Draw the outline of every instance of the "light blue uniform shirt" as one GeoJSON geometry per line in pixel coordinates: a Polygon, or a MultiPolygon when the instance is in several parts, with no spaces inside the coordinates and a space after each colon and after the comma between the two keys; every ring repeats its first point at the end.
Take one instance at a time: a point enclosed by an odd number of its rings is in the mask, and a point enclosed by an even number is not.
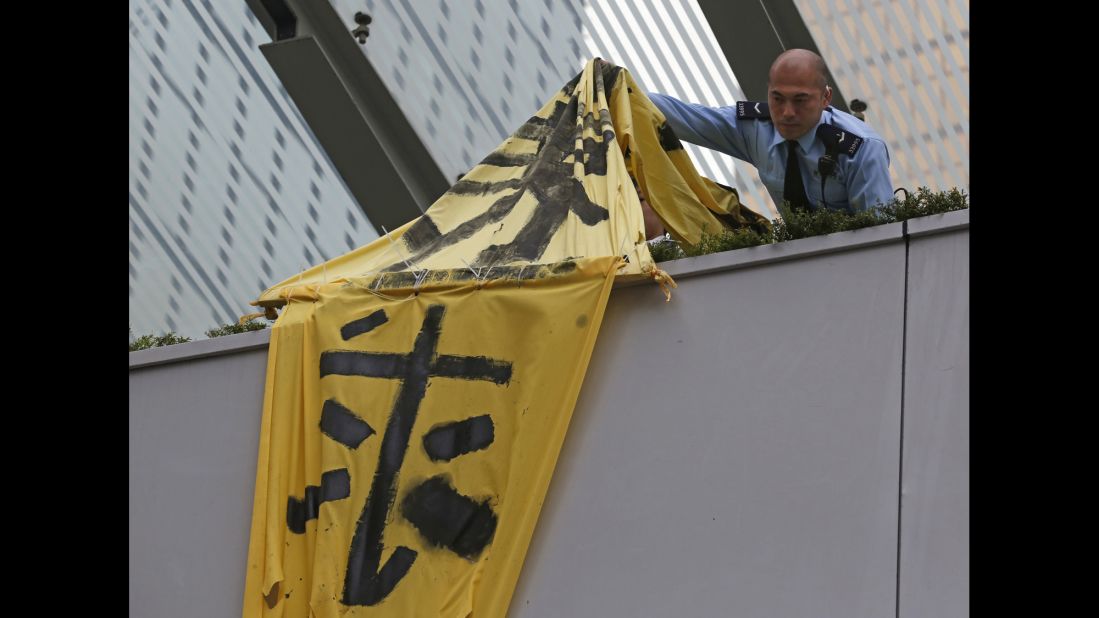
{"type": "MultiPolygon", "coordinates": [[[[665,116],[670,127],[681,140],[731,155],[754,165],[776,205],[782,205],[788,146],[769,119],[737,118],[735,106],[712,108],[680,101],[666,95],[651,93],[649,97],[665,116]]],[[[864,122],[847,113],[829,107],[824,110],[818,124],[829,123],[843,131],[848,131],[864,140],[853,158],[841,153],[837,158],[836,172],[826,179],[823,198],[829,208],[853,211],[866,209],[893,200],[893,188],[888,169],[889,156],[885,141],[864,122]]],[[[799,166],[806,195],[814,207],[822,206],[821,179],[818,169],[818,159],[826,154],[825,144],[816,136],[816,126],[798,140],[799,166]]]]}

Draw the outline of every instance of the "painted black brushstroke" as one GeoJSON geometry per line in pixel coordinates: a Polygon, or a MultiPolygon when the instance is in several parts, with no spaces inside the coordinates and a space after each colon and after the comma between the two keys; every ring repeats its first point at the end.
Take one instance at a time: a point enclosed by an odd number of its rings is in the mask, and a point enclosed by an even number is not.
{"type": "Polygon", "coordinates": [[[614,132],[613,121],[610,115],[609,109],[601,109],[599,112],[601,132],[604,140],[610,140],[614,138],[614,132]]]}
{"type": "Polygon", "coordinates": [[[401,510],[406,519],[415,526],[429,544],[446,548],[468,560],[475,560],[491,541],[497,525],[497,517],[487,502],[477,502],[458,493],[445,477],[437,476],[423,482],[411,490],[402,501],[401,510]]]}
{"type": "Polygon", "coordinates": [[[346,605],[358,605],[373,606],[384,600],[406,574],[415,561],[418,552],[403,546],[397,546],[379,572],[375,571],[378,560],[373,560],[369,565],[349,564],[345,579],[345,585],[341,601],[346,605]]]}
{"type": "Polygon", "coordinates": [[[607,159],[606,136],[604,136],[603,141],[599,142],[593,138],[584,138],[582,154],[586,174],[606,175],[607,171],[607,159]]]}
{"type": "Polygon", "coordinates": [[[350,477],[347,469],[337,469],[322,474],[321,486],[306,486],[303,499],[299,499],[292,496],[288,498],[287,513],[287,524],[290,531],[294,533],[301,534],[305,532],[305,525],[308,520],[316,519],[319,513],[319,508],[322,503],[347,498],[350,494],[350,477]]]}
{"type": "Polygon", "coordinates": [[[384,309],[380,309],[363,318],[357,319],[346,324],[341,329],[341,335],[344,340],[348,340],[356,336],[369,332],[375,328],[387,322],[388,318],[384,309]]]}
{"type": "Polygon", "coordinates": [[[332,501],[347,498],[350,494],[350,478],[348,470],[344,469],[337,469],[322,474],[321,495],[320,503],[332,501]]]}
{"type": "Polygon", "coordinates": [[[550,268],[550,272],[554,275],[561,275],[573,272],[577,269],[577,265],[570,257],[569,260],[560,262],[552,265],[550,268]]]}
{"type": "Polygon", "coordinates": [[[357,523],[350,547],[342,600],[345,605],[375,605],[388,595],[414,562],[417,552],[400,546],[394,554],[402,553],[401,562],[389,568],[393,555],[382,571],[378,572],[383,546],[382,538],[388,512],[393,502],[398,473],[403,462],[419,406],[426,392],[431,360],[435,352],[440,333],[444,306],[436,305],[428,309],[423,324],[405,363],[405,371],[392,373],[388,377],[403,379],[382,440],[378,464],[366,503],[357,523]],[[382,578],[388,566],[390,577],[382,578]],[[401,575],[393,577],[399,571],[401,575]]]}
{"type": "MultiPolygon", "coordinates": [[[[475,260],[474,265],[501,264],[517,261],[534,261],[542,255],[558,228],[563,224],[571,209],[586,225],[593,225],[610,217],[607,209],[590,201],[581,183],[562,181],[541,183],[532,186],[531,190],[541,205],[511,242],[501,245],[491,245],[482,251],[475,260]]],[[[570,170],[569,180],[573,180],[570,170]]]]}
{"type": "Polygon", "coordinates": [[[435,362],[432,375],[469,380],[487,380],[499,385],[507,384],[511,379],[512,366],[509,362],[490,359],[485,357],[463,356],[440,355],[435,362]]]}
{"type": "Polygon", "coordinates": [[[558,93],[566,97],[570,97],[573,95],[578,84],[584,73],[581,71],[563,85],[558,93]]]}
{"type": "MultiPolygon", "coordinates": [[[[552,129],[557,123],[562,116],[569,102],[556,99],[554,101],[554,107],[549,116],[544,118],[536,115],[532,116],[526,121],[525,125],[534,127],[539,126],[543,126],[552,129]]],[[[567,97],[572,97],[572,92],[562,94],[567,97]]]]}
{"type": "Polygon", "coordinates": [[[521,179],[509,179],[504,181],[492,182],[481,182],[470,180],[464,180],[460,181],[451,187],[450,192],[459,195],[486,195],[490,193],[495,193],[507,189],[512,189],[519,188],[522,184],[521,179]]]}
{"type": "MultiPolygon", "coordinates": [[[[541,257],[553,236],[565,221],[569,212],[575,212],[585,225],[596,225],[610,217],[605,208],[590,201],[580,180],[574,177],[574,167],[569,155],[585,164],[585,172],[606,175],[606,150],[615,137],[607,115],[601,112],[598,116],[601,124],[603,140],[581,140],[584,150],[574,151],[575,142],[582,136],[583,128],[577,126],[575,121],[578,116],[593,130],[596,116],[589,111],[581,114],[578,99],[574,91],[579,76],[562,90],[570,92],[568,104],[555,105],[553,113],[545,122],[545,127],[553,127],[547,134],[531,119],[521,131],[545,139],[536,155],[518,155],[496,152],[484,160],[494,165],[526,165],[515,192],[499,198],[487,210],[456,226],[426,246],[411,248],[411,262],[418,262],[439,251],[469,238],[485,227],[499,222],[511,213],[520,199],[529,194],[539,203],[512,242],[485,248],[475,260],[473,266],[504,265],[518,261],[533,261],[541,257]]],[[[395,262],[383,270],[389,272],[408,269],[403,262],[395,262]]],[[[596,80],[597,89],[602,88],[602,80],[596,80]]]]}
{"type": "Polygon", "coordinates": [[[374,353],[338,350],[322,352],[320,362],[320,374],[322,378],[328,375],[347,375],[388,378],[403,374],[406,360],[405,356],[396,354],[374,353]]]}
{"type": "MultiPolygon", "coordinates": [[[[535,116],[530,119],[515,132],[513,136],[518,138],[532,140],[541,143],[550,135],[552,128],[546,124],[544,119],[535,116]],[[535,120],[542,121],[535,124],[535,120]]],[[[562,105],[559,101],[557,104],[562,105]]]]}
{"type": "Polygon", "coordinates": [[[320,423],[320,428],[323,433],[337,442],[351,449],[355,449],[367,438],[375,433],[372,427],[364,420],[360,418],[347,408],[333,399],[327,399],[323,405],[320,423]]]}
{"type": "MultiPolygon", "coordinates": [[[[475,233],[486,226],[497,222],[506,217],[512,211],[519,200],[524,194],[526,190],[522,190],[500,198],[484,212],[477,216],[460,224],[442,236],[429,246],[419,251],[411,258],[413,262],[417,262],[438,251],[470,237],[475,233]]],[[[399,271],[407,268],[403,261],[392,264],[385,268],[383,272],[399,271]]]]}
{"type": "MultiPolygon", "coordinates": [[[[577,266],[575,262],[564,261],[554,265],[551,271],[545,266],[493,266],[490,271],[486,271],[490,279],[526,281],[564,274],[574,271],[577,266]]],[[[416,274],[408,271],[400,271],[383,274],[371,281],[370,289],[376,290],[405,288],[412,287],[416,280],[416,274]]],[[[454,283],[474,280],[478,277],[467,268],[429,271],[421,284],[427,286],[440,283],[454,283]]]]}
{"type": "Polygon", "coordinates": [[[482,165],[491,165],[501,167],[519,167],[531,164],[537,159],[537,153],[513,153],[494,151],[484,158],[480,163],[482,165]]]}
{"type": "Polygon", "coordinates": [[[658,128],[658,135],[660,144],[663,150],[667,152],[683,149],[683,145],[675,134],[669,124],[665,123],[658,128]]]}
{"type": "Polygon", "coordinates": [[[608,93],[612,90],[619,77],[622,67],[608,64],[609,65],[604,66],[602,72],[602,78],[605,89],[608,93]]]}
{"type": "Polygon", "coordinates": [[[601,221],[607,220],[609,216],[608,210],[601,206],[592,202],[577,202],[572,211],[582,222],[588,225],[594,225],[601,221]]]}
{"type": "Polygon", "coordinates": [[[430,459],[434,461],[449,461],[464,454],[487,448],[494,440],[494,425],[489,415],[483,415],[456,422],[437,426],[425,434],[423,441],[424,447],[430,459]]]}
{"type": "Polygon", "coordinates": [[[413,251],[418,250],[428,245],[436,240],[441,234],[438,228],[432,219],[427,215],[423,215],[406,231],[402,238],[407,246],[413,251]]]}
{"type": "Polygon", "coordinates": [[[304,500],[292,497],[288,497],[287,513],[286,517],[289,530],[293,533],[302,534],[305,532],[305,523],[307,519],[307,504],[310,504],[314,498],[317,486],[307,486],[304,500]]]}
{"type": "MultiPolygon", "coordinates": [[[[480,357],[436,356],[445,307],[439,304],[428,307],[424,321],[409,353],[404,355],[341,351],[323,352],[321,359],[321,376],[346,371],[343,375],[367,375],[401,380],[381,443],[378,462],[367,499],[357,522],[350,546],[342,598],[343,604],[373,606],[385,599],[415,563],[417,551],[398,545],[385,564],[381,565],[384,531],[388,515],[393,506],[399,473],[405,457],[419,408],[426,393],[429,378],[433,376],[491,380],[497,383],[510,377],[511,363],[480,357]],[[503,376],[505,366],[507,377],[503,376]]],[[[470,536],[474,544],[479,543],[483,533],[470,536]]],[[[472,522],[483,526],[484,515],[472,522]]],[[[493,514],[492,529],[496,525],[493,514]]]]}
{"type": "Polygon", "coordinates": [[[541,130],[547,128],[552,129],[551,120],[565,107],[566,103],[555,99],[555,105],[554,110],[549,116],[544,118],[537,115],[531,116],[520,128],[520,132],[526,128],[533,130],[541,130]]]}

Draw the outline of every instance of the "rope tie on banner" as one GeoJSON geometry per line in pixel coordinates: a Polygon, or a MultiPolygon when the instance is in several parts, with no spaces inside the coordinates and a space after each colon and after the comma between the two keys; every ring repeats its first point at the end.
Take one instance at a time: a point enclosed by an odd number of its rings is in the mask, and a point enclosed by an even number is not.
{"type": "Polygon", "coordinates": [[[476,289],[482,289],[486,278],[488,274],[493,269],[490,265],[486,271],[485,265],[475,269],[463,258],[459,258],[466,266],[469,271],[473,274],[476,281],[477,282],[476,289]],[[485,271],[483,275],[481,271],[485,271]]]}
{"type": "MultiPolygon", "coordinates": [[[[415,298],[418,294],[417,287],[422,280],[419,280],[414,286],[412,292],[403,298],[399,298],[385,294],[371,287],[371,283],[364,284],[360,283],[353,279],[348,279],[347,284],[353,287],[364,290],[381,299],[393,302],[404,302],[415,298]]],[[[422,272],[426,275],[426,270],[422,272]]]]}
{"type": "Polygon", "coordinates": [[[494,269],[496,264],[499,260],[498,258],[489,264],[487,269],[479,282],[478,289],[480,289],[484,284],[488,282],[491,273],[494,269]]]}
{"type": "Polygon", "coordinates": [[[628,255],[625,251],[626,244],[630,242],[630,240],[628,237],[624,237],[619,250],[618,255],[624,258],[628,261],[628,255]]]}
{"type": "Polygon", "coordinates": [[[416,275],[416,276],[412,290],[413,290],[413,295],[418,295],[420,287],[426,278],[429,272],[426,268],[416,275]]]}
{"type": "Polygon", "coordinates": [[[475,269],[463,258],[459,258],[466,266],[468,270],[472,273],[475,279],[479,281],[480,279],[480,274],[479,269],[475,269]]]}
{"type": "Polygon", "coordinates": [[[367,291],[379,298],[389,301],[397,303],[409,301],[416,297],[418,293],[415,291],[402,298],[393,297],[368,287],[364,287],[367,291]]]}

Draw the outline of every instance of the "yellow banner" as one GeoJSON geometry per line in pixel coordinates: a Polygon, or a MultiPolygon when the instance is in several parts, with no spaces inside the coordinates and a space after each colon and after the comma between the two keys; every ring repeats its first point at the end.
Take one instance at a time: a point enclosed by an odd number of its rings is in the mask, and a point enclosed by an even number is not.
{"type": "Polygon", "coordinates": [[[589,61],[583,71],[561,89],[541,109],[445,193],[422,216],[367,245],[292,276],[266,290],[254,304],[274,308],[293,298],[312,299],[318,286],[383,272],[415,272],[468,268],[489,274],[494,267],[554,263],[568,258],[619,255],[629,260],[617,276],[661,278],[646,245],[640,201],[630,176],[642,187],[653,209],[674,239],[696,245],[703,233],[716,234],[727,228],[770,226],[766,218],[741,205],[735,190],[701,177],[664,118],[624,68],[589,61]]]}
{"type": "Polygon", "coordinates": [[[254,304],[284,308],[271,336],[243,612],[244,617],[428,616],[433,617],[502,616],[506,613],[597,335],[614,277],[645,276],[675,286],[653,263],[644,236],[641,206],[630,175],[646,190],[655,211],[675,237],[694,243],[702,233],[751,221],[732,191],[700,178],[657,112],[623,68],[589,62],[583,72],[563,87],[544,107],[417,219],[370,244],[273,286],[254,304]]]}
{"type": "Polygon", "coordinates": [[[322,290],[317,301],[288,304],[272,335],[243,616],[400,616],[504,616],[514,588],[600,326],[618,257],[574,260],[477,285],[463,284],[376,292],[366,280],[322,290]]]}

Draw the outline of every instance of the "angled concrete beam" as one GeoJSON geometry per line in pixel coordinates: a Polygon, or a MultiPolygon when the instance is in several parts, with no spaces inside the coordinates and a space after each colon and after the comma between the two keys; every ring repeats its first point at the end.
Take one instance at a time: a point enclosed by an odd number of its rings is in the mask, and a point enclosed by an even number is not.
{"type": "Polygon", "coordinates": [[[260,50],[272,67],[365,214],[381,234],[383,226],[391,230],[418,216],[449,188],[450,184],[350,32],[354,25],[353,16],[346,16],[349,27],[329,3],[306,0],[245,0],[272,38],[272,43],[261,45],[260,50]]]}
{"type": "MultiPolygon", "coordinates": [[[[748,100],[763,101],[767,99],[766,87],[770,65],[779,54],[788,49],[801,48],[820,53],[793,0],[761,0],[750,2],[729,2],[725,0],[699,0],[699,5],[748,100]]],[[[830,71],[826,69],[828,82],[833,88],[832,106],[849,112],[847,103],[830,71]]],[[[824,57],[827,68],[828,57],[824,57]]]]}

